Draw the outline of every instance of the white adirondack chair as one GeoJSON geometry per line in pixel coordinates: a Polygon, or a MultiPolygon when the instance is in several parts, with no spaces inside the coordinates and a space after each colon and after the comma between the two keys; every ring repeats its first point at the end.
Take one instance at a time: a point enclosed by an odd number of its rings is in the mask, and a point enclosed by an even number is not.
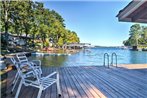
{"type": "Polygon", "coordinates": [[[58,72],[54,72],[50,74],[45,77],[42,77],[40,71],[38,69],[34,69],[36,68],[32,65],[31,64],[33,63],[28,64],[28,67],[29,65],[31,69],[30,69],[25,72],[23,71],[27,69],[23,67],[27,65],[23,63],[17,63],[16,61],[15,65],[19,74],[19,77],[21,77],[20,83],[17,90],[15,97],[16,98],[18,98],[20,90],[21,90],[21,86],[23,85],[26,86],[30,86],[38,88],[39,90],[37,97],[38,98],[40,98],[43,90],[47,89],[48,87],[55,83],[57,84],[57,92],[60,97],[61,95],[61,93],[59,81],[59,74],[58,72]],[[56,75],[56,78],[50,78],[54,75],[56,75]]]}
{"type": "MultiPolygon", "coordinates": [[[[23,72],[27,72],[29,70],[29,76],[30,75],[34,76],[33,75],[33,74],[30,74],[31,73],[33,72],[31,72],[32,70],[31,65],[32,67],[31,63],[29,64],[30,63],[25,64],[25,62],[23,65],[21,64],[21,67],[24,67],[23,72]]],[[[20,77],[18,71],[17,71],[14,79],[12,83],[13,85],[11,92],[12,94],[14,90],[15,89],[17,84],[20,77]]],[[[10,57],[10,59],[15,67],[16,67],[16,64],[19,64],[20,66],[20,63],[15,60],[13,56],[11,59],[10,57]]],[[[37,69],[36,67],[35,69],[37,69]]],[[[41,73],[40,74],[41,76],[41,73]]]]}
{"type": "MultiPolygon", "coordinates": [[[[29,61],[24,53],[18,53],[20,54],[16,54],[16,57],[18,61],[19,62],[16,62],[21,64],[21,62],[24,66],[25,64],[28,65],[32,64],[30,65],[34,66],[34,68],[39,70],[40,72],[40,74],[42,74],[41,65],[41,61],[39,60],[35,60],[29,61]]],[[[13,84],[13,88],[12,88],[11,92],[12,94],[15,88],[19,78],[18,73],[19,72],[17,72],[14,79],[12,83],[13,84]]],[[[14,65],[15,65],[16,61],[13,57],[11,60],[14,65]]]]}

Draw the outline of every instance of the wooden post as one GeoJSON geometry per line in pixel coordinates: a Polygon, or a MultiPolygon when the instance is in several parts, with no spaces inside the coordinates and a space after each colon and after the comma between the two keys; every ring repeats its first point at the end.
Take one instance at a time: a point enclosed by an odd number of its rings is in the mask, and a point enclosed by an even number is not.
{"type": "Polygon", "coordinates": [[[59,73],[57,70],[57,83],[56,81],[57,85],[57,91],[59,96],[61,96],[61,91],[60,86],[59,73]]]}

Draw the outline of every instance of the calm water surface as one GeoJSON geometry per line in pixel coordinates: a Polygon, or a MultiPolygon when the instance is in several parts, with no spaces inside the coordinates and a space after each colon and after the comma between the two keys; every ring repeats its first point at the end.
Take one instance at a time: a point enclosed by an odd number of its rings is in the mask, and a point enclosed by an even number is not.
{"type": "Polygon", "coordinates": [[[111,55],[114,51],[117,54],[118,58],[118,64],[144,64],[146,63],[147,65],[147,52],[143,51],[134,51],[126,50],[118,48],[94,48],[92,49],[86,49],[86,51],[82,50],[78,53],[69,55],[59,55],[61,56],[53,55],[47,56],[33,55],[29,58],[34,59],[40,59],[42,61],[42,65],[47,66],[88,66],[95,65],[102,66],[103,64],[103,59],[104,53],[108,53],[110,56],[111,58],[111,55]]]}

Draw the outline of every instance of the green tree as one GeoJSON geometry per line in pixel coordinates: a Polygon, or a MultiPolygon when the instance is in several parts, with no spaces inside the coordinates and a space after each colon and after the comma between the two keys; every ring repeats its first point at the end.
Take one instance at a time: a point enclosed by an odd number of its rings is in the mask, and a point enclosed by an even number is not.
{"type": "Polygon", "coordinates": [[[128,39],[128,40],[123,41],[123,44],[126,46],[132,46],[143,45],[147,45],[147,27],[146,26],[142,26],[142,28],[139,24],[135,24],[131,26],[130,29],[130,35],[128,39]]]}
{"type": "Polygon", "coordinates": [[[68,30],[67,32],[66,43],[79,43],[80,42],[79,38],[75,32],[73,31],[68,30]]]}
{"type": "Polygon", "coordinates": [[[6,43],[5,44],[7,49],[8,41],[8,34],[9,24],[9,20],[8,22],[9,18],[8,16],[9,16],[10,2],[12,2],[8,0],[4,0],[0,2],[1,8],[1,13],[2,25],[4,26],[1,26],[5,28],[3,28],[5,31],[5,38],[4,39],[6,43]]]}
{"type": "Polygon", "coordinates": [[[40,36],[43,43],[43,47],[47,47],[45,46],[46,38],[48,38],[47,34],[48,36],[47,32],[48,34],[48,27],[49,26],[42,24],[38,27],[40,28],[39,32],[40,30],[40,36]]]}
{"type": "Polygon", "coordinates": [[[61,36],[58,41],[58,45],[61,47],[64,43],[63,38],[61,36]]]}
{"type": "MultiPolygon", "coordinates": [[[[44,7],[43,3],[38,2],[34,2],[30,0],[20,1],[11,1],[5,0],[1,2],[0,3],[1,7],[2,5],[1,15],[2,19],[1,20],[1,26],[0,26],[2,31],[5,31],[5,35],[7,35],[4,39],[8,39],[8,35],[7,33],[10,32],[19,36],[24,35],[26,36],[26,44],[33,44],[33,46],[36,45],[35,40],[41,40],[42,42],[43,47],[46,47],[51,41],[54,45],[55,46],[61,46],[66,43],[72,43],[79,42],[79,38],[76,33],[66,29],[65,27],[64,20],[61,15],[56,12],[57,11],[47,9],[45,8],[44,7]],[[33,41],[28,42],[27,38],[28,36],[33,38],[32,39],[33,41]]],[[[3,42],[5,42],[4,40],[3,42]]]]}
{"type": "Polygon", "coordinates": [[[147,45],[147,27],[143,26],[142,27],[142,34],[140,39],[140,43],[143,45],[147,45]]]}
{"type": "Polygon", "coordinates": [[[133,25],[132,25],[129,32],[130,32],[130,34],[131,38],[130,38],[132,41],[133,42],[132,45],[138,45],[138,39],[140,38],[141,30],[140,32],[141,28],[139,24],[135,24],[133,25]]]}

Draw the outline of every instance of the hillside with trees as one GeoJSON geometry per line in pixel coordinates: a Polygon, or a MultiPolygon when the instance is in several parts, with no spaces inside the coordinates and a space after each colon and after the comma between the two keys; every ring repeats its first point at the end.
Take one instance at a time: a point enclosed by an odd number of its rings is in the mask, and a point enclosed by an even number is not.
{"type": "Polygon", "coordinates": [[[145,46],[143,47],[147,48],[147,26],[140,26],[139,24],[135,24],[131,26],[130,29],[129,34],[129,38],[127,40],[123,41],[123,44],[126,46],[145,46]]]}
{"type": "Polygon", "coordinates": [[[9,44],[8,36],[8,32],[10,32],[12,34],[19,36],[25,35],[26,38],[25,41],[26,42],[25,47],[30,47],[37,48],[38,46],[42,48],[50,46],[55,47],[60,47],[64,44],[73,43],[78,43],[81,41],[80,40],[76,32],[66,29],[66,24],[65,26],[64,20],[60,14],[53,10],[52,10],[45,8],[43,3],[38,2],[34,2],[30,0],[20,1],[22,0],[18,1],[4,0],[0,2],[1,10],[1,18],[0,20],[1,24],[0,28],[1,32],[4,32],[4,36],[1,40],[2,44],[1,42],[2,47],[8,48],[9,44]],[[28,40],[27,37],[30,37],[31,39],[32,40],[28,40]]]}

